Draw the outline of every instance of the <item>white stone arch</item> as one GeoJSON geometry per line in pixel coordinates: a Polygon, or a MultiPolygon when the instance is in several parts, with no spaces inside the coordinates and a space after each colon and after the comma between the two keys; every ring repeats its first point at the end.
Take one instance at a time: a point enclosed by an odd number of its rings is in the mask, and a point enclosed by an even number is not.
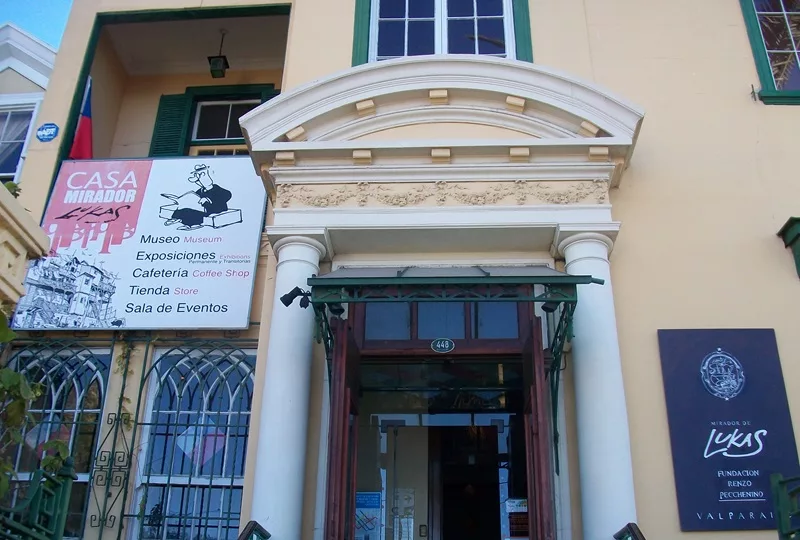
{"type": "Polygon", "coordinates": [[[618,186],[632,155],[645,113],[640,108],[594,84],[536,64],[476,55],[433,55],[374,62],[339,72],[290,90],[254,109],[240,119],[254,165],[268,190],[272,215],[268,232],[271,242],[313,228],[315,239],[327,246],[329,256],[361,250],[398,248],[422,251],[469,249],[474,237],[460,238],[457,230],[493,231],[482,243],[498,251],[547,250],[574,225],[615,236],[619,225],[611,219],[609,188],[618,186]],[[419,227],[422,233],[406,239],[404,233],[419,227]],[[421,245],[424,238],[431,239],[431,245],[421,245]]]}
{"type": "Polygon", "coordinates": [[[477,55],[434,55],[365,64],[304,85],[279,96],[248,113],[240,121],[253,151],[269,148],[274,144],[300,138],[308,141],[347,140],[360,131],[353,126],[360,124],[380,124],[379,118],[386,117],[383,128],[421,120],[414,112],[437,106],[438,110],[428,112],[443,114],[451,121],[475,121],[476,116],[489,125],[505,126],[511,124],[533,136],[548,135],[553,138],[572,137],[609,137],[624,140],[633,146],[644,114],[639,108],[595,85],[535,64],[477,55]],[[456,107],[448,108],[429,95],[430,91],[447,90],[450,103],[458,99],[456,107]],[[306,133],[295,139],[292,132],[301,126],[306,133]],[[524,100],[523,111],[519,110],[517,98],[524,100]],[[362,104],[360,118],[355,104],[362,104]],[[342,130],[341,137],[334,137],[338,130],[342,130]]]}

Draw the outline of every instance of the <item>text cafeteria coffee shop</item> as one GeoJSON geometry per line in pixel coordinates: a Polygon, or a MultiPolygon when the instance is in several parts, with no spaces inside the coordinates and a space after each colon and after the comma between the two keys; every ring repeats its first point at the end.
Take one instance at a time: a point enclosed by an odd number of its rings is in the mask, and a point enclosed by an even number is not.
{"type": "MultiPolygon", "coordinates": [[[[542,67],[490,57],[450,55],[399,59],[359,66],[286,91],[239,119],[250,155],[63,162],[42,223],[52,242],[49,256],[31,264],[13,323],[21,335],[8,360],[49,384],[51,400],[34,411],[53,429],[37,431],[20,451],[19,464],[45,440],[62,436],[80,456],[70,534],[106,538],[235,537],[250,520],[259,523],[277,539],[441,540],[599,539],[638,534],[637,500],[657,495],[635,489],[646,466],[630,450],[654,435],[630,429],[625,376],[609,258],[621,229],[612,216],[609,190],[619,185],[633,155],[644,114],[639,108],[597,87],[542,67]],[[72,376],[76,397],[59,398],[62,381],[72,376]]],[[[677,507],[682,531],[774,529],[776,518],[769,474],[797,470],[797,454],[774,330],[766,329],[664,329],[650,337],[658,343],[669,433],[657,434],[671,453],[676,493],[661,502],[677,507]]]]}

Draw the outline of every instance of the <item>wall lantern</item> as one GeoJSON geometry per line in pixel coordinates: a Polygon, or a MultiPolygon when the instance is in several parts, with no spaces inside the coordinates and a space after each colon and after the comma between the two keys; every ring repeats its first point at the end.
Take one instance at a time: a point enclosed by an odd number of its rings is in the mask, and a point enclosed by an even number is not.
{"type": "Polygon", "coordinates": [[[220,30],[221,38],[218,56],[209,56],[208,59],[210,70],[212,78],[224,78],[226,70],[230,67],[226,56],[222,55],[222,51],[224,40],[226,34],[226,30],[220,30]]]}
{"type": "Polygon", "coordinates": [[[790,217],[777,234],[784,242],[785,247],[791,248],[793,255],[798,276],[800,278],[800,217],[790,217]]]}

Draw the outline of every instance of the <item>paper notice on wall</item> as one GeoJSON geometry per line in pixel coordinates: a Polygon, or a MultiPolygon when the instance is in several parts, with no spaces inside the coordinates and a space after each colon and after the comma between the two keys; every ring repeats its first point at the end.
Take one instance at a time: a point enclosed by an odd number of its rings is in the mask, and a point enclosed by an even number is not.
{"type": "Polygon", "coordinates": [[[506,499],[506,511],[509,513],[527,513],[528,509],[527,503],[527,499],[506,499]]]}
{"type": "Polygon", "coordinates": [[[508,514],[510,538],[516,540],[527,539],[529,536],[528,503],[527,499],[508,499],[506,502],[506,510],[508,514]]]}
{"type": "Polygon", "coordinates": [[[394,540],[414,540],[415,536],[414,525],[415,499],[415,490],[412,488],[399,488],[395,490],[395,508],[393,509],[395,513],[394,536],[394,540]]]}
{"type": "Polygon", "coordinates": [[[355,540],[378,540],[381,536],[382,521],[381,500],[381,492],[357,492],[355,499],[355,540]]]}

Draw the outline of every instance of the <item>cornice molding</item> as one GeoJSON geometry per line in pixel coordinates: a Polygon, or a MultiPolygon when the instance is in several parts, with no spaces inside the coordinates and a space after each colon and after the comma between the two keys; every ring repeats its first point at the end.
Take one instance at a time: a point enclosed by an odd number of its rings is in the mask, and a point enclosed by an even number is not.
{"type": "Polygon", "coordinates": [[[560,181],[591,181],[604,180],[611,181],[615,170],[614,165],[609,163],[565,163],[506,163],[484,164],[442,164],[376,165],[366,167],[357,165],[293,166],[283,166],[270,168],[270,173],[279,185],[283,183],[302,184],[356,184],[364,182],[393,184],[398,183],[455,182],[560,181]]]}
{"type": "Polygon", "coordinates": [[[56,55],[56,50],[48,45],[10,23],[0,26],[0,71],[8,68],[12,69],[42,88],[46,88],[53,69],[56,55]]]}
{"type": "Polygon", "coordinates": [[[480,212],[469,206],[309,207],[275,209],[275,223],[266,229],[272,243],[289,236],[302,236],[312,238],[326,245],[329,259],[334,259],[337,254],[369,254],[373,257],[379,254],[427,253],[440,258],[443,253],[474,253],[475,249],[496,253],[527,253],[538,251],[555,253],[554,245],[566,235],[582,232],[597,232],[614,239],[620,224],[611,220],[611,207],[606,204],[566,204],[562,205],[502,205],[481,207],[480,212]]]}
{"type": "Polygon", "coordinates": [[[29,106],[35,106],[41,102],[44,98],[44,92],[32,92],[30,93],[6,94],[0,94],[0,107],[29,106]]]}
{"type": "MultiPolygon", "coordinates": [[[[413,57],[362,65],[291,90],[259,106],[240,119],[256,170],[260,171],[270,197],[274,202],[278,183],[390,181],[431,182],[455,180],[454,174],[485,181],[505,172],[504,165],[567,162],[577,170],[586,163],[603,167],[602,172],[591,180],[610,178],[610,186],[616,187],[628,163],[644,116],[638,108],[592,85],[541,66],[473,54],[413,57]],[[506,137],[463,137],[455,130],[442,138],[398,137],[386,140],[361,140],[357,138],[400,127],[429,123],[469,123],[506,129],[506,137]]],[[[583,171],[574,177],[568,179],[585,179],[583,171]]],[[[537,179],[567,179],[563,176],[537,179]]]]}

